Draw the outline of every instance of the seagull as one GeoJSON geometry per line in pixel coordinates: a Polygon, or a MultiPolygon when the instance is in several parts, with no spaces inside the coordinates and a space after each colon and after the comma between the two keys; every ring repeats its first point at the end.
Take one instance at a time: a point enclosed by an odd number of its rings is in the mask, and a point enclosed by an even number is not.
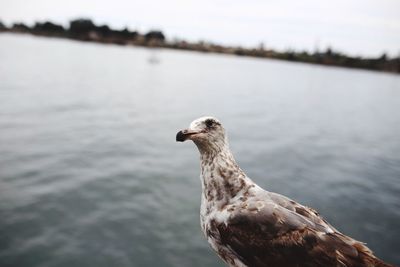
{"type": "Polygon", "coordinates": [[[188,128],[177,132],[176,141],[183,142],[187,140],[192,140],[200,151],[201,169],[200,177],[202,186],[200,217],[201,228],[208,242],[218,255],[230,267],[256,267],[260,266],[267,267],[312,267],[316,266],[333,267],[365,267],[369,266],[384,267],[392,266],[375,257],[370,249],[362,243],[341,233],[320,216],[318,212],[291,199],[282,195],[264,190],[250,179],[237,164],[229,148],[227,136],[221,123],[218,119],[211,117],[202,117],[193,121],[188,128]]]}

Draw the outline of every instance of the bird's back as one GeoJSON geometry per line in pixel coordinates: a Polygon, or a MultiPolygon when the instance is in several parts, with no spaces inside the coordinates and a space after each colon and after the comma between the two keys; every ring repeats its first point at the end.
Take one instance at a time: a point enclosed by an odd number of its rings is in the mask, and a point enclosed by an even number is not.
{"type": "MultiPolygon", "coordinates": [[[[237,198],[223,209],[218,212],[225,215],[229,210],[229,218],[222,222],[216,219],[210,221],[208,234],[211,234],[219,245],[229,251],[245,265],[250,266],[343,266],[351,267],[362,266],[390,266],[376,258],[364,244],[342,234],[329,224],[314,210],[281,195],[265,191],[257,187],[245,197],[237,198]]],[[[225,259],[232,266],[238,266],[237,262],[225,259]]]]}

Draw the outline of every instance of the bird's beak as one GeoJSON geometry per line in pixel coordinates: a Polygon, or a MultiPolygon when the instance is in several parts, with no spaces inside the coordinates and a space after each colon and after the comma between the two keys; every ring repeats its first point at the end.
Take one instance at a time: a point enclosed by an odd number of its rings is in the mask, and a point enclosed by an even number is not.
{"type": "Polygon", "coordinates": [[[201,133],[200,132],[186,129],[184,130],[182,130],[177,133],[176,137],[176,141],[179,142],[183,142],[187,140],[191,136],[195,134],[201,133]]]}

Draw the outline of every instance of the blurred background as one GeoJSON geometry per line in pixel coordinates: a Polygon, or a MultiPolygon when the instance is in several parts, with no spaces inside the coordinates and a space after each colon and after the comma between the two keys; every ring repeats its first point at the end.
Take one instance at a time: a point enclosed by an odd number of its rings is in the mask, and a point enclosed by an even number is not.
{"type": "Polygon", "coordinates": [[[315,0],[297,1],[123,1],[100,1],[0,0],[0,266],[224,266],[208,245],[200,230],[199,215],[200,198],[199,155],[193,143],[175,143],[175,134],[196,118],[205,115],[214,115],[222,121],[229,135],[231,147],[241,168],[264,189],[280,193],[316,209],[340,231],[366,243],[381,258],[393,264],[400,265],[400,97],[400,3],[395,0],[346,1],[341,0],[330,3],[315,0]]]}

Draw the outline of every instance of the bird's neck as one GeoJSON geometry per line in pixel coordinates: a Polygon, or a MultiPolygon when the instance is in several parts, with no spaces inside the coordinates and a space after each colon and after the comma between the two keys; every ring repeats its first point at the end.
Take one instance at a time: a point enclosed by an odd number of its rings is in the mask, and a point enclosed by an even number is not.
{"type": "Polygon", "coordinates": [[[228,147],[227,146],[220,150],[202,151],[200,149],[201,159],[201,169],[202,189],[203,199],[205,199],[208,205],[222,207],[230,202],[230,200],[236,197],[239,193],[244,191],[250,187],[252,183],[251,181],[239,167],[228,147]]]}

